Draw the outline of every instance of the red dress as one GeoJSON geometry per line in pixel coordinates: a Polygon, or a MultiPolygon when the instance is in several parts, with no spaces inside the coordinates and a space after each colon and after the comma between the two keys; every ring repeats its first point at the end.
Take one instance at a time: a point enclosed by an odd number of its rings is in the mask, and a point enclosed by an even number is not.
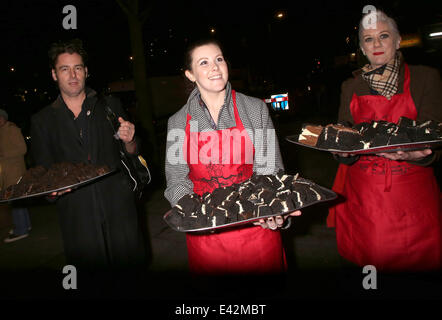
{"type": "MultiPolygon", "coordinates": [[[[357,162],[350,166],[341,164],[338,169],[333,189],[345,197],[345,201],[331,209],[328,219],[328,225],[336,227],[338,251],[343,257],[361,266],[372,264],[381,270],[392,271],[411,271],[440,269],[441,263],[441,220],[439,198],[440,191],[432,168],[418,166],[402,161],[394,161],[375,156],[361,156],[357,162]]],[[[401,115],[416,120],[417,112],[409,90],[410,79],[408,66],[405,67],[404,93],[394,95],[391,100],[379,95],[358,96],[354,93],[350,106],[351,113],[355,123],[366,122],[373,120],[384,120],[396,123],[401,115]]]]}
{"type": "MultiPolygon", "coordinates": [[[[189,267],[191,272],[199,274],[222,274],[245,273],[251,274],[266,273],[278,273],[286,270],[286,262],[280,232],[266,229],[259,226],[251,226],[215,232],[211,234],[186,234],[188,253],[189,267]]],[[[184,147],[184,155],[189,167],[189,177],[194,185],[194,192],[201,195],[207,192],[211,192],[216,188],[242,182],[250,178],[253,172],[253,157],[247,153],[254,152],[253,144],[247,133],[243,139],[231,139],[232,131],[238,129],[241,133],[244,128],[237,109],[235,91],[232,90],[232,94],[236,127],[223,130],[211,131],[212,135],[216,134],[219,139],[209,138],[198,138],[204,133],[190,132],[190,115],[187,115],[186,136],[184,147]],[[218,165],[202,158],[201,154],[205,154],[210,158],[214,156],[219,158],[218,165]],[[233,162],[234,150],[241,148],[241,159],[233,162]],[[224,156],[230,155],[230,161],[223,161],[223,146],[230,146],[230,154],[224,149],[224,156]],[[216,150],[218,154],[214,155],[209,150],[216,150]],[[216,148],[212,148],[214,142],[218,144],[216,148]],[[226,139],[230,139],[230,143],[226,143],[226,139]],[[196,159],[195,154],[200,156],[196,159]]]]}

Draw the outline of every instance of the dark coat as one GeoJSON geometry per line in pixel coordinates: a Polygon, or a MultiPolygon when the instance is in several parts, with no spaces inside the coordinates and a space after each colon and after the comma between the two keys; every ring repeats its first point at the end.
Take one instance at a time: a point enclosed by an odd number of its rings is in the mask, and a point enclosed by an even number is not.
{"type": "Polygon", "coordinates": [[[26,171],[24,156],[27,151],[27,147],[20,129],[14,123],[7,121],[0,129],[0,191],[11,185],[15,184],[26,171]]]}
{"type": "MultiPolygon", "coordinates": [[[[141,235],[139,231],[135,201],[127,176],[121,170],[116,173],[91,184],[79,188],[60,197],[57,201],[57,206],[67,262],[76,266],[84,266],[90,268],[126,267],[139,264],[144,260],[143,253],[141,235]]],[[[88,117],[89,133],[89,151],[82,144],[72,116],[61,96],[53,103],[34,115],[31,120],[31,151],[36,165],[42,165],[47,167],[54,163],[65,162],[80,162],[96,164],[105,164],[112,168],[120,168],[119,153],[110,125],[105,115],[104,108],[96,104],[97,96],[94,91],[88,89],[86,98],[83,104],[83,110],[88,105],[92,110],[88,117]]],[[[110,98],[108,102],[116,114],[127,120],[118,100],[110,98]]]]}

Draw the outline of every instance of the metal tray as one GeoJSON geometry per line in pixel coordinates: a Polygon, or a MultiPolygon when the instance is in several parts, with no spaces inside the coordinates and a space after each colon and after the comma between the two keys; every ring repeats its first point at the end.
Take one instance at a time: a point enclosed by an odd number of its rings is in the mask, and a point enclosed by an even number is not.
{"type": "MultiPolygon", "coordinates": [[[[235,227],[259,221],[261,219],[266,219],[271,217],[280,216],[285,216],[295,211],[285,213],[267,215],[258,217],[255,217],[239,221],[229,223],[221,225],[214,227],[208,227],[192,229],[184,229],[172,224],[167,220],[167,216],[170,215],[172,210],[170,210],[164,214],[163,218],[166,223],[174,230],[180,232],[201,232],[214,231],[219,229],[235,227]]],[[[313,183],[314,186],[322,191],[325,195],[327,196],[323,199],[306,204],[302,207],[296,208],[295,212],[296,211],[316,204],[325,202],[333,200],[337,198],[337,194],[333,191],[324,187],[317,185],[313,183]]]]}
{"type": "Polygon", "coordinates": [[[119,169],[114,169],[104,174],[94,177],[74,184],[55,189],[42,192],[13,198],[5,199],[1,199],[0,197],[0,203],[1,203],[18,200],[47,195],[53,192],[58,192],[67,189],[76,189],[86,184],[94,182],[96,180],[100,179],[113,173],[117,171],[119,169]]]}
{"type": "Polygon", "coordinates": [[[294,135],[290,136],[286,136],[286,140],[292,143],[317,150],[331,152],[340,152],[356,154],[366,154],[387,153],[391,153],[399,151],[410,151],[421,150],[431,148],[436,148],[442,146],[442,140],[436,140],[417,142],[406,143],[375,147],[366,149],[343,150],[337,149],[330,149],[322,148],[301,143],[298,140],[299,135],[294,135]]]}

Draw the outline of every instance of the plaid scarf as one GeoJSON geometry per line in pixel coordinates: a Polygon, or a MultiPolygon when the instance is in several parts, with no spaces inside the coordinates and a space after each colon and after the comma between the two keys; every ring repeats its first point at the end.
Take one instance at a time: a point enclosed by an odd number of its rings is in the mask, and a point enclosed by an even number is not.
{"type": "Polygon", "coordinates": [[[362,76],[367,82],[370,88],[390,100],[393,95],[398,91],[399,73],[400,61],[401,57],[399,51],[393,59],[386,64],[378,68],[373,70],[369,63],[362,68],[362,76]]]}

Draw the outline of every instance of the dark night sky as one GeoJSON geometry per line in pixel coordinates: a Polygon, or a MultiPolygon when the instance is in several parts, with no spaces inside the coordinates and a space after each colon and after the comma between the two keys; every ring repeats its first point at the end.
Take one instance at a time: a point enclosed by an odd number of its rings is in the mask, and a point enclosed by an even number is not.
{"type": "MultiPolygon", "coordinates": [[[[162,75],[179,74],[185,41],[203,35],[209,35],[210,28],[216,28],[216,35],[224,45],[225,54],[234,69],[246,65],[259,74],[303,78],[317,58],[327,64],[337,55],[347,54],[356,48],[347,46],[344,38],[357,35],[354,27],[358,23],[363,5],[370,4],[383,8],[397,19],[401,31],[415,32],[419,26],[442,21],[442,13],[440,1],[334,1],[312,0],[303,2],[295,1],[268,1],[264,2],[250,1],[172,1],[155,1],[151,17],[144,26],[145,47],[149,75],[162,75]],[[285,10],[287,18],[278,22],[274,17],[276,10],[285,10]],[[149,56],[152,48],[153,57],[149,56]]],[[[1,96],[14,94],[19,89],[55,90],[49,74],[47,51],[50,44],[59,39],[81,37],[89,54],[90,85],[103,88],[108,82],[131,77],[130,44],[128,27],[126,17],[115,0],[61,1],[38,0],[34,1],[7,0],[3,2],[0,17],[0,27],[3,43],[0,62],[1,96]],[[78,30],[63,30],[63,7],[68,4],[75,5],[78,16],[78,30]],[[11,66],[15,68],[15,73],[10,71],[11,66]]],[[[3,108],[9,99],[2,99],[3,108]]],[[[41,105],[33,105],[31,109],[41,108],[41,105]]],[[[144,1],[140,0],[140,6],[145,7],[144,1]]]]}

